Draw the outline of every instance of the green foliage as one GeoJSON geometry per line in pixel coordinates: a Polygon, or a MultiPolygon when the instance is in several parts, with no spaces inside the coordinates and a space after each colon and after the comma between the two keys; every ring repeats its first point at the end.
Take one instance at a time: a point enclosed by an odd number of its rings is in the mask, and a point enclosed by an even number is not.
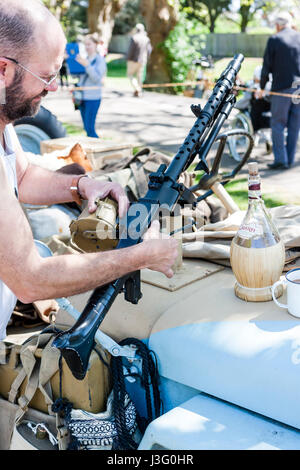
{"type": "Polygon", "coordinates": [[[186,13],[189,19],[194,19],[208,26],[210,32],[215,32],[216,22],[219,16],[223,13],[229,10],[231,0],[181,0],[180,2],[182,10],[186,13]]]}
{"type": "Polygon", "coordinates": [[[114,27],[113,34],[126,34],[130,32],[134,27],[138,23],[143,23],[143,18],[140,12],[140,0],[128,0],[120,11],[115,18],[115,23],[114,27]]]}
{"type": "Polygon", "coordinates": [[[60,22],[63,28],[67,38],[68,42],[73,42],[77,40],[78,35],[84,34],[88,31],[87,18],[87,11],[88,1],[80,0],[55,0],[57,1],[49,0],[42,0],[49,10],[58,17],[58,11],[60,12],[59,17],[60,22]]]}
{"type": "Polygon", "coordinates": [[[63,17],[61,21],[65,31],[67,38],[68,42],[75,42],[80,34],[85,34],[88,32],[87,15],[87,8],[79,2],[73,2],[67,13],[63,17]]]}
{"type": "MultiPolygon", "coordinates": [[[[181,12],[179,22],[170,33],[168,37],[164,42],[162,46],[164,50],[167,62],[170,72],[170,77],[172,82],[183,82],[187,79],[188,73],[192,66],[192,60],[198,58],[202,55],[199,51],[203,48],[204,35],[200,34],[195,37],[195,24],[193,20],[188,20],[185,14],[181,12]]],[[[183,87],[178,87],[176,91],[180,91],[183,87]]]]}
{"type": "Polygon", "coordinates": [[[263,9],[270,7],[272,3],[273,5],[273,1],[265,0],[240,0],[240,6],[239,10],[240,18],[240,26],[241,32],[246,32],[247,27],[249,23],[253,20],[257,12],[259,11],[263,12],[263,9]]]}

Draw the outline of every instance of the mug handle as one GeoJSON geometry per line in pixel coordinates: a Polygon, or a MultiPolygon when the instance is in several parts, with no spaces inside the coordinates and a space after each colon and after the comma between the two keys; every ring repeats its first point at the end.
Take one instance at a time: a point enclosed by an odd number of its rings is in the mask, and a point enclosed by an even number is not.
{"type": "Polygon", "coordinates": [[[277,301],[277,299],[275,295],[275,291],[276,287],[282,284],[286,284],[285,278],[274,283],[271,289],[272,291],[272,297],[274,302],[281,308],[288,308],[288,305],[284,304],[281,303],[277,301]]]}

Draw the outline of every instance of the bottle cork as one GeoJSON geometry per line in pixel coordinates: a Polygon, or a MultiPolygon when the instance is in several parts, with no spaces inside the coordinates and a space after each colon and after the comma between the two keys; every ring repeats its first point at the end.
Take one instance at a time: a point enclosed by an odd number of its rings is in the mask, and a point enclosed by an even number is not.
{"type": "Polygon", "coordinates": [[[252,163],[248,163],[248,170],[250,175],[257,175],[258,173],[258,163],[256,162],[250,162],[252,163]]]}

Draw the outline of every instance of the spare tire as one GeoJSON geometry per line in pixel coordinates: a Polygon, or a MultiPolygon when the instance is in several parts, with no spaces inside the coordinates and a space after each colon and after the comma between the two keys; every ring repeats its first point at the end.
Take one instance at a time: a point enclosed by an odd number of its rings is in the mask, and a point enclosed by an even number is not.
{"type": "Polygon", "coordinates": [[[44,140],[54,139],[64,137],[67,135],[66,130],[61,123],[57,120],[56,116],[49,111],[45,107],[41,106],[39,111],[36,116],[30,117],[25,117],[15,122],[14,126],[22,147],[24,151],[36,154],[40,154],[40,142],[44,140]]]}

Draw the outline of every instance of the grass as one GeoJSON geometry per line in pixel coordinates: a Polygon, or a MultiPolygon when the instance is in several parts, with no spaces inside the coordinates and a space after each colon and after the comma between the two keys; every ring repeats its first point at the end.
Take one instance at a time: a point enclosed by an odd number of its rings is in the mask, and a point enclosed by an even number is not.
{"type": "Polygon", "coordinates": [[[125,57],[120,54],[109,54],[107,57],[107,77],[112,78],[126,78],[126,70],[127,66],[126,62],[125,57]]]}
{"type": "Polygon", "coordinates": [[[131,90],[131,86],[129,81],[127,77],[127,65],[125,57],[123,54],[110,54],[106,57],[107,67],[107,75],[105,80],[105,84],[110,87],[116,89],[120,90],[129,89],[131,90]]]}
{"type": "MultiPolygon", "coordinates": [[[[250,58],[245,58],[243,62],[239,73],[239,77],[245,82],[253,78],[254,71],[257,66],[262,64],[262,58],[252,58],[248,57],[250,58]]],[[[211,82],[213,82],[218,79],[228,64],[232,57],[224,57],[226,58],[219,59],[214,62],[214,68],[210,70],[205,71],[204,74],[211,82]]]]}
{"type": "MultiPolygon", "coordinates": [[[[226,190],[231,197],[241,210],[247,209],[248,205],[248,178],[238,178],[231,181],[224,186],[226,190]]],[[[263,193],[262,196],[266,207],[270,208],[287,204],[289,202],[283,199],[280,199],[276,196],[270,193],[263,193]]],[[[199,171],[195,179],[195,182],[198,182],[204,174],[204,171],[199,171]]],[[[196,164],[192,164],[188,170],[189,172],[193,172],[196,164]]]]}
{"type": "MultiPolygon", "coordinates": [[[[247,178],[241,178],[232,181],[226,184],[225,187],[227,191],[232,198],[234,200],[241,210],[247,209],[248,205],[248,183],[247,178]]],[[[270,208],[286,204],[286,201],[281,200],[277,197],[270,194],[262,194],[263,199],[265,204],[267,208],[270,208]]]]}
{"type": "Polygon", "coordinates": [[[77,126],[73,124],[69,123],[63,123],[63,125],[66,130],[68,135],[71,136],[81,135],[85,135],[85,133],[83,129],[83,127],[77,126]]]}
{"type": "MultiPolygon", "coordinates": [[[[248,57],[250,58],[245,58],[242,64],[241,69],[239,74],[242,80],[246,81],[253,78],[253,74],[254,70],[257,66],[262,64],[262,59],[260,58],[252,58],[248,57]]],[[[213,70],[213,76],[214,78],[218,78],[221,74],[227,65],[231,58],[227,57],[229,58],[224,58],[220,59],[215,62],[215,66],[213,70]]]]}

